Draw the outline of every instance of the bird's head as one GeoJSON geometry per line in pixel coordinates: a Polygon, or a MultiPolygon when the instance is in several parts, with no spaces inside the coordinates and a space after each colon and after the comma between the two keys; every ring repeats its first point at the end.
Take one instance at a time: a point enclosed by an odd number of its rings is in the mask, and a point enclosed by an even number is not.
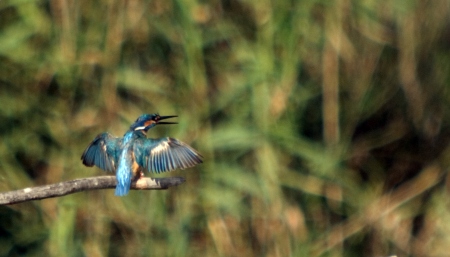
{"type": "Polygon", "coordinates": [[[139,116],[137,120],[130,126],[130,130],[137,131],[141,131],[146,132],[151,128],[159,124],[178,124],[175,122],[164,122],[160,121],[168,118],[177,117],[176,115],[168,116],[161,116],[158,114],[144,114],[140,116],[139,116]]]}

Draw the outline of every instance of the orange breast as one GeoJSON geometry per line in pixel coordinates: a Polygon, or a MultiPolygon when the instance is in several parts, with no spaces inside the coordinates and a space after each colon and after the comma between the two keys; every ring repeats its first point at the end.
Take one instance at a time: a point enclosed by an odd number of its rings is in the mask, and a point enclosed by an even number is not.
{"type": "Polygon", "coordinates": [[[134,153],[132,152],[131,156],[132,158],[132,164],[131,168],[133,175],[133,179],[140,177],[140,176],[142,169],[136,161],[134,153]]]}

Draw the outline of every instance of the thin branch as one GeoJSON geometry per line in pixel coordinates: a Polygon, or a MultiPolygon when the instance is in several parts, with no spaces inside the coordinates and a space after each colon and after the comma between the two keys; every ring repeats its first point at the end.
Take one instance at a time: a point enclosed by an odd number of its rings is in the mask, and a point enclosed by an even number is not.
{"type": "MultiPolygon", "coordinates": [[[[100,176],[96,177],[84,178],[47,185],[27,188],[19,190],[1,193],[0,194],[0,205],[13,204],[28,201],[62,196],[82,191],[115,188],[116,186],[116,181],[115,176],[100,176]]],[[[142,177],[131,184],[131,189],[142,190],[157,190],[166,189],[170,187],[179,185],[186,180],[182,177],[156,178],[142,177]]]]}

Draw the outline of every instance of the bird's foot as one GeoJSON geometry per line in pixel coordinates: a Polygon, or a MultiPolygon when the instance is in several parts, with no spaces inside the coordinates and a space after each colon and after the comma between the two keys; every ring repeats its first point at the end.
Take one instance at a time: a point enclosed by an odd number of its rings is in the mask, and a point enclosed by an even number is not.
{"type": "Polygon", "coordinates": [[[136,182],[137,181],[140,179],[145,177],[144,174],[144,172],[143,171],[139,171],[137,172],[136,172],[132,179],[132,180],[136,182]]]}

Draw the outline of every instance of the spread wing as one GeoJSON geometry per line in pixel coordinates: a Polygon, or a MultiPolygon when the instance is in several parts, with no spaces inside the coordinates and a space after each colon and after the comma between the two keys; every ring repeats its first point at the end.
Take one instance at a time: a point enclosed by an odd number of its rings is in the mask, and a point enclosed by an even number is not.
{"type": "Polygon", "coordinates": [[[134,147],[134,151],[137,163],[142,167],[150,172],[158,173],[180,169],[185,169],[196,165],[203,162],[201,154],[188,145],[176,139],[167,137],[167,138],[154,139],[140,138],[135,141],[134,147]]]}
{"type": "Polygon", "coordinates": [[[122,143],[122,139],[113,136],[106,132],[105,133],[99,134],[91,143],[82,154],[81,159],[84,165],[90,167],[95,165],[100,168],[106,171],[114,172],[116,167],[120,145],[122,143]]]}

